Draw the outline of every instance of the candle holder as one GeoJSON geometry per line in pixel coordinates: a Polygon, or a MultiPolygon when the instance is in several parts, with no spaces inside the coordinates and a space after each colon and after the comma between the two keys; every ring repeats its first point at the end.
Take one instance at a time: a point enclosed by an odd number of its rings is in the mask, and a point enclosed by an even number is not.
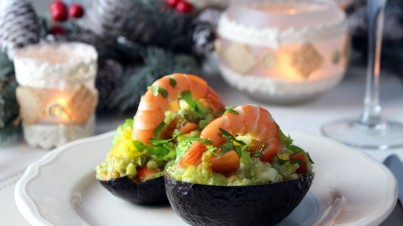
{"type": "Polygon", "coordinates": [[[92,135],[94,132],[95,118],[94,113],[97,102],[97,91],[95,88],[95,81],[97,66],[97,52],[92,46],[80,43],[59,43],[47,44],[48,43],[28,46],[17,51],[14,59],[16,78],[20,86],[17,89],[17,99],[20,105],[20,111],[23,122],[24,137],[28,144],[32,146],[37,146],[48,149],[58,146],[73,140],[92,135]]]}
{"type": "Polygon", "coordinates": [[[232,86],[242,91],[253,98],[266,102],[284,104],[295,103],[311,99],[315,97],[339,83],[343,76],[347,66],[350,47],[345,14],[333,1],[309,0],[269,0],[259,1],[253,0],[251,1],[233,1],[220,18],[218,28],[219,37],[216,44],[216,51],[220,59],[219,68],[225,80],[232,86]]]}

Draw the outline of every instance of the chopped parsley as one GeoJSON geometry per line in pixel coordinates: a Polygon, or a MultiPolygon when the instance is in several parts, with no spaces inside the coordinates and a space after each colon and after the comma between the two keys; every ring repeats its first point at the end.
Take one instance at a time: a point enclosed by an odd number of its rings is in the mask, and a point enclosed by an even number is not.
{"type": "Polygon", "coordinates": [[[172,78],[169,78],[169,82],[171,87],[175,88],[175,87],[177,84],[176,80],[172,78]]]}
{"type": "Polygon", "coordinates": [[[225,110],[224,114],[229,113],[235,114],[239,115],[239,111],[238,113],[235,109],[234,111],[234,107],[230,106],[226,106],[226,110],[225,110]]]}
{"type": "Polygon", "coordinates": [[[157,86],[152,86],[148,88],[148,89],[152,91],[153,95],[156,96],[159,94],[161,94],[165,99],[168,95],[168,91],[165,89],[161,87],[157,86]]]}

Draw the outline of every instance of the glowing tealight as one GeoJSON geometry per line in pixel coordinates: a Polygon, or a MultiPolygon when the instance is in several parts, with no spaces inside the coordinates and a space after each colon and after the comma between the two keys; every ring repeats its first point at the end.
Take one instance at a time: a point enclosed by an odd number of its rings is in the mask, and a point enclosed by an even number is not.
{"type": "Polygon", "coordinates": [[[79,43],[60,43],[56,44],[43,44],[28,46],[17,51],[14,61],[17,81],[20,85],[17,89],[17,98],[20,105],[25,139],[31,146],[39,146],[43,148],[48,149],[82,137],[92,135],[94,130],[94,113],[97,101],[97,92],[95,88],[95,79],[97,63],[97,54],[94,48],[88,45],[79,43]]]}
{"type": "Polygon", "coordinates": [[[348,62],[349,42],[345,13],[331,1],[313,0],[289,0],[285,1],[271,0],[252,0],[242,3],[232,4],[223,14],[219,21],[218,30],[219,35],[217,53],[220,60],[219,67],[225,80],[230,84],[254,98],[267,102],[285,104],[303,101],[313,98],[334,86],[340,81],[344,74],[348,62]]]}

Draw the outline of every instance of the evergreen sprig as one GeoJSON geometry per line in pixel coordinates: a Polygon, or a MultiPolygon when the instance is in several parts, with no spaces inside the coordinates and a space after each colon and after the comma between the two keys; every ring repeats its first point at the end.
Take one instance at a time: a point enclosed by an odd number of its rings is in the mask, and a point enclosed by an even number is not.
{"type": "Polygon", "coordinates": [[[162,48],[154,47],[150,47],[145,50],[143,58],[144,60],[144,65],[127,71],[121,84],[117,90],[112,95],[113,97],[111,107],[116,107],[123,112],[136,106],[139,102],[142,95],[147,91],[147,87],[151,85],[156,80],[165,75],[174,73],[193,73],[198,74],[200,69],[199,65],[196,59],[192,55],[175,54],[162,48]]]}
{"type": "MultiPolygon", "coordinates": [[[[149,36],[146,43],[141,43],[150,46],[155,46],[179,53],[190,53],[192,50],[192,44],[189,35],[188,36],[190,26],[194,15],[178,13],[173,9],[166,7],[164,0],[133,0],[133,4],[135,8],[142,9],[141,19],[145,26],[151,29],[149,36]]],[[[135,42],[139,41],[129,33],[125,34],[128,39],[135,42]]],[[[129,17],[126,23],[136,23],[133,19],[129,17]]]]}
{"type": "Polygon", "coordinates": [[[20,128],[18,124],[16,124],[16,120],[19,114],[19,106],[16,99],[16,93],[17,83],[14,76],[14,68],[13,64],[7,57],[5,53],[0,53],[0,145],[7,141],[10,137],[19,133],[20,132],[20,128]]]}

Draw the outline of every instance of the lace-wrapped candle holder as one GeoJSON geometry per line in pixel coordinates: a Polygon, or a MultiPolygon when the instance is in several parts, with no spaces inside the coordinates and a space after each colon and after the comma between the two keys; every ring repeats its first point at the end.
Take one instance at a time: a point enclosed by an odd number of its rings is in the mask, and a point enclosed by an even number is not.
{"type": "Polygon", "coordinates": [[[31,45],[17,51],[14,60],[16,74],[16,78],[20,86],[17,89],[17,99],[20,105],[23,124],[24,137],[28,144],[32,146],[38,146],[45,149],[50,149],[76,139],[89,136],[94,133],[95,118],[94,113],[97,102],[97,91],[95,87],[95,80],[97,68],[97,52],[92,46],[80,43],[55,43],[47,44],[31,45]]]}
{"type": "Polygon", "coordinates": [[[287,104],[305,101],[315,97],[339,83],[343,76],[348,62],[349,49],[350,47],[345,14],[334,2],[321,0],[246,0],[244,1],[233,1],[220,18],[218,29],[219,37],[217,41],[216,50],[220,60],[219,67],[224,79],[232,86],[242,91],[252,98],[272,103],[287,104]]]}

